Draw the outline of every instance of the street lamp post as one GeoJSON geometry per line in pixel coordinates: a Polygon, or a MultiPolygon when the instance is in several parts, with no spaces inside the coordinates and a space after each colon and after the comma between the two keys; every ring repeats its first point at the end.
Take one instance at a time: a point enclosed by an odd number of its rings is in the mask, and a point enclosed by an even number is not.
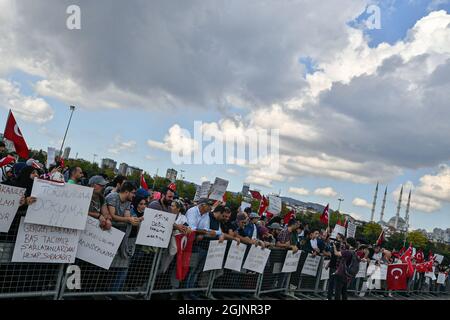
{"type": "Polygon", "coordinates": [[[98,155],[94,153],[93,156],[93,166],[95,164],[95,160],[98,155]]]}
{"type": "Polygon", "coordinates": [[[72,116],[74,111],[75,111],[75,106],[71,105],[70,108],[71,113],[70,116],[66,130],[64,136],[60,150],[60,157],[62,157],[62,152],[64,145],[68,130],[71,123],[72,116]]]}
{"type": "Polygon", "coordinates": [[[345,200],[340,198],[337,200],[339,201],[338,210],[336,211],[340,212],[340,210],[341,202],[345,200]]]}

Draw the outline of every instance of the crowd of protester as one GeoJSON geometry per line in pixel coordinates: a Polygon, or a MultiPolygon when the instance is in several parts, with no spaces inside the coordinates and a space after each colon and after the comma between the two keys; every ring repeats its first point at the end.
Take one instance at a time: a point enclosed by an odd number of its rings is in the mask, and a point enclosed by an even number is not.
{"type": "MultiPolygon", "coordinates": [[[[144,218],[145,207],[175,214],[176,218],[173,228],[173,236],[167,254],[162,260],[162,271],[167,270],[177,252],[174,236],[178,234],[189,234],[195,231],[196,236],[193,254],[197,262],[190,270],[185,282],[185,288],[191,288],[195,286],[207,255],[207,241],[212,240],[233,240],[239,243],[259,246],[263,248],[278,248],[309,253],[315,256],[319,255],[326,257],[326,267],[330,272],[327,299],[347,299],[347,289],[355,277],[355,265],[362,261],[368,262],[372,260],[377,264],[388,264],[398,262],[399,252],[392,252],[379,246],[361,243],[339,234],[336,239],[331,239],[329,229],[310,229],[309,225],[293,218],[286,223],[278,216],[268,221],[266,216],[261,216],[248,208],[243,211],[232,212],[223,202],[204,199],[195,202],[177,197],[176,187],[172,184],[160,192],[154,192],[140,188],[132,181],[128,181],[126,177],[119,175],[108,181],[109,176],[101,175],[87,177],[80,167],[67,168],[61,159],[50,165],[48,169],[42,164],[32,158],[24,162],[13,162],[1,167],[0,178],[2,184],[26,188],[25,194],[20,203],[22,211],[29,205],[36,201],[31,192],[35,178],[47,179],[56,183],[81,184],[94,188],[88,215],[99,220],[100,228],[106,230],[115,227],[126,233],[114,261],[113,266],[122,268],[111,290],[120,290],[127,276],[127,268],[131,258],[144,252],[135,253],[135,244],[139,227],[144,218]]],[[[436,272],[448,272],[448,268],[436,263],[436,272]]],[[[0,154],[5,157],[5,147],[0,142],[0,154]]],[[[196,295],[192,292],[188,298],[196,299],[196,295]]],[[[173,286],[178,286],[172,273],[173,286]]]]}

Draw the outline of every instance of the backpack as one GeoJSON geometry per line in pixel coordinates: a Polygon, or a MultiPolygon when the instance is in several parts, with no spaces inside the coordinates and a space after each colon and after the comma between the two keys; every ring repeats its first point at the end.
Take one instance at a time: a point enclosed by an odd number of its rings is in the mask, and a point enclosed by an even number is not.
{"type": "Polygon", "coordinates": [[[354,251],[352,251],[352,256],[351,261],[349,266],[346,265],[346,274],[350,277],[354,278],[357,274],[359,270],[359,259],[354,251]]]}

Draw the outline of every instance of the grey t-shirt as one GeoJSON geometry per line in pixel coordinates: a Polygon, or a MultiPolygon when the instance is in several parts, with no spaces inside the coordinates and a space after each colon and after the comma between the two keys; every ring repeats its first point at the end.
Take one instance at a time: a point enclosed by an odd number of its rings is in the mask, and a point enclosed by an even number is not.
{"type": "Polygon", "coordinates": [[[122,202],[120,198],[119,193],[113,192],[112,191],[105,199],[106,204],[115,208],[116,212],[116,215],[121,216],[123,217],[126,210],[130,210],[131,206],[131,202],[129,201],[122,202]]]}

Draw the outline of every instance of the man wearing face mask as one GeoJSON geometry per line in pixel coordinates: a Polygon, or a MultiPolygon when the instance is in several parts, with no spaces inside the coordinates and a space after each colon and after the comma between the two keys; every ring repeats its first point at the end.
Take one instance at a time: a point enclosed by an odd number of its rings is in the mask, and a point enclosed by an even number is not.
{"type": "Polygon", "coordinates": [[[166,187],[161,194],[161,199],[152,201],[148,207],[151,209],[159,210],[160,211],[171,212],[171,202],[173,201],[174,197],[174,192],[171,188],[166,187]]]}

